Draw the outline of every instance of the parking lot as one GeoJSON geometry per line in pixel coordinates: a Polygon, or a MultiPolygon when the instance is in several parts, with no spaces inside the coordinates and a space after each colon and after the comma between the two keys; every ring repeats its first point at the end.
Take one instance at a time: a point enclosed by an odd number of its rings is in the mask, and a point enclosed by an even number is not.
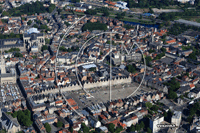
{"type": "MultiPolygon", "coordinates": [[[[104,102],[104,103],[109,101],[110,99],[110,87],[108,86],[106,87],[95,88],[87,90],[91,95],[91,97],[85,95],[84,91],[82,90],[81,90],[74,92],[68,92],[68,97],[70,97],[74,99],[77,103],[79,107],[79,108],[83,108],[87,106],[89,106],[93,104],[100,103],[104,102]]],[[[125,98],[134,92],[134,90],[140,85],[136,83],[130,83],[132,84],[128,84],[113,86],[111,88],[111,98],[112,100],[121,99],[125,98]]],[[[144,86],[141,86],[135,94],[133,94],[133,96],[139,94],[141,94],[145,92],[150,92],[154,91],[144,86]]]]}
{"type": "Polygon", "coordinates": [[[22,97],[21,91],[20,91],[19,87],[15,84],[9,84],[7,85],[1,85],[0,88],[1,91],[0,96],[0,101],[4,103],[4,102],[14,100],[21,99],[22,97]]]}

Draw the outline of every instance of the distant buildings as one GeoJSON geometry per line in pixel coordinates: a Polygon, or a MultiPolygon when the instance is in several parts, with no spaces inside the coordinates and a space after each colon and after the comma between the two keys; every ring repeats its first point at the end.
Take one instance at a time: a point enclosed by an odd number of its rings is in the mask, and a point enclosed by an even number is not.
{"type": "Polygon", "coordinates": [[[176,0],[181,3],[186,3],[192,0],[176,0]]]}

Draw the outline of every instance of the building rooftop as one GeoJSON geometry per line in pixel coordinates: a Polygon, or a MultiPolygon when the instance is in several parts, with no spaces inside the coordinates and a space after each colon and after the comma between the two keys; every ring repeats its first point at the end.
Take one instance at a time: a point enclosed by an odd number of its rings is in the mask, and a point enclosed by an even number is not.
{"type": "Polygon", "coordinates": [[[172,118],[177,119],[179,119],[181,116],[182,112],[180,111],[174,111],[174,116],[173,114],[172,118]]]}

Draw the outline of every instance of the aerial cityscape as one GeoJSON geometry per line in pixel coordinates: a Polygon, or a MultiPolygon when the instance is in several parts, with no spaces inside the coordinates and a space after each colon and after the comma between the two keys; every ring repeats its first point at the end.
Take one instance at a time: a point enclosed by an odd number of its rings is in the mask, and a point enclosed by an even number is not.
{"type": "Polygon", "coordinates": [[[108,1],[96,0],[0,0],[0,114],[0,133],[200,133],[200,0],[112,0],[108,1]]]}

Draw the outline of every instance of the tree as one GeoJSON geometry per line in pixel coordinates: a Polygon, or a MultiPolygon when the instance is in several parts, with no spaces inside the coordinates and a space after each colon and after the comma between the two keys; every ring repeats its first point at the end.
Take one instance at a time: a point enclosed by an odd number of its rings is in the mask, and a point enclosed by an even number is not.
{"type": "Polygon", "coordinates": [[[34,28],[38,28],[39,26],[36,24],[33,25],[34,28]]]}
{"type": "Polygon", "coordinates": [[[85,123],[81,123],[81,129],[82,129],[84,133],[88,133],[90,129],[88,129],[90,128],[86,126],[85,123]]]}
{"type": "Polygon", "coordinates": [[[177,95],[174,91],[170,90],[169,89],[168,98],[171,99],[176,99],[177,97],[177,95]]]}
{"type": "Polygon", "coordinates": [[[116,128],[115,133],[119,133],[124,129],[122,128],[124,127],[120,126],[116,128]]]}
{"type": "Polygon", "coordinates": [[[116,15],[117,20],[118,19],[123,19],[124,17],[122,14],[118,13],[116,15]]]}
{"type": "Polygon", "coordinates": [[[166,52],[166,49],[162,47],[161,50],[162,52],[166,52]]]}
{"type": "Polygon", "coordinates": [[[150,7],[149,9],[149,13],[153,14],[154,12],[150,7]]]}
{"type": "Polygon", "coordinates": [[[151,110],[156,111],[158,110],[158,106],[157,105],[153,105],[151,108],[151,110]]]}
{"type": "Polygon", "coordinates": [[[28,116],[30,119],[31,117],[31,113],[27,108],[24,112],[24,114],[28,116]]]}
{"type": "Polygon", "coordinates": [[[140,123],[140,127],[141,129],[145,128],[145,125],[143,121],[140,123]]]}
{"type": "Polygon", "coordinates": [[[181,97],[179,98],[184,99],[184,96],[182,95],[179,96],[181,97]]]}
{"type": "Polygon", "coordinates": [[[32,125],[33,123],[29,118],[28,116],[24,116],[24,117],[23,121],[22,121],[25,126],[28,127],[32,125]]]}
{"type": "Polygon", "coordinates": [[[3,11],[2,14],[2,16],[9,16],[9,13],[5,11],[3,11]]]}
{"type": "Polygon", "coordinates": [[[140,131],[141,128],[139,124],[137,122],[136,126],[136,130],[139,131],[140,131]]]}
{"type": "Polygon", "coordinates": [[[193,51],[193,53],[189,54],[189,58],[195,60],[197,59],[196,55],[193,51]]]}
{"type": "Polygon", "coordinates": [[[105,30],[103,31],[107,30],[107,25],[103,23],[97,22],[93,23],[89,22],[90,23],[86,23],[82,28],[82,31],[86,31],[87,30],[91,31],[96,30],[105,30]]]}
{"type": "Polygon", "coordinates": [[[149,53],[157,52],[153,49],[151,49],[150,48],[149,53]]]}
{"type": "Polygon", "coordinates": [[[76,3],[80,2],[80,0],[71,0],[71,2],[76,3]]]}
{"type": "Polygon", "coordinates": [[[47,45],[43,45],[41,50],[44,51],[44,50],[48,50],[48,46],[47,45]]]}
{"type": "Polygon", "coordinates": [[[178,91],[176,90],[180,88],[180,83],[177,81],[176,80],[174,76],[171,80],[163,84],[169,86],[169,88],[173,91],[178,91]]]}
{"type": "Polygon", "coordinates": [[[112,133],[114,133],[115,129],[115,125],[113,123],[109,123],[108,126],[108,130],[112,133]]]}
{"type": "Polygon", "coordinates": [[[164,117],[167,117],[167,113],[165,111],[163,114],[164,117]]]}
{"type": "Polygon", "coordinates": [[[147,133],[152,133],[152,131],[148,126],[147,131],[147,133]]]}
{"type": "Polygon", "coordinates": [[[135,66],[131,65],[127,65],[126,68],[128,72],[133,73],[136,71],[136,70],[135,66]]]}
{"type": "Polygon", "coordinates": [[[135,130],[135,126],[132,124],[130,128],[129,127],[130,132],[134,132],[135,130]]]}
{"type": "Polygon", "coordinates": [[[120,38],[119,34],[116,34],[116,38],[119,39],[120,39],[120,38]]]}
{"type": "Polygon", "coordinates": [[[126,15],[126,12],[122,12],[121,15],[124,16],[126,15]]]}
{"type": "Polygon", "coordinates": [[[23,57],[23,55],[21,53],[17,52],[14,54],[14,57],[23,57]]]}
{"type": "Polygon", "coordinates": [[[194,108],[191,108],[189,112],[190,117],[191,116],[195,115],[196,111],[194,108]]]}
{"type": "Polygon", "coordinates": [[[50,44],[50,39],[46,38],[45,39],[45,44],[50,44]]]}
{"type": "Polygon", "coordinates": [[[146,102],[145,105],[147,108],[151,108],[152,107],[152,103],[148,102],[146,102]]]}
{"type": "Polygon", "coordinates": [[[58,127],[62,127],[63,125],[64,124],[60,121],[58,121],[56,125],[58,127]]]}
{"type": "Polygon", "coordinates": [[[146,64],[149,66],[151,66],[150,61],[151,63],[152,59],[150,56],[148,56],[144,59],[146,59],[146,64]]]}
{"type": "Polygon", "coordinates": [[[55,4],[50,4],[50,6],[48,8],[48,12],[50,13],[56,8],[55,4]]]}
{"type": "Polygon", "coordinates": [[[73,133],[73,128],[71,127],[70,126],[69,131],[72,133],[73,133]]]}
{"type": "Polygon", "coordinates": [[[139,19],[143,19],[143,17],[144,16],[140,15],[139,19]]]}
{"type": "Polygon", "coordinates": [[[15,52],[13,51],[19,52],[21,50],[18,48],[11,48],[7,51],[10,52],[15,52]]]}
{"type": "Polygon", "coordinates": [[[106,10],[105,12],[104,10],[103,16],[107,16],[105,17],[109,16],[109,12],[106,10]]]}
{"type": "Polygon", "coordinates": [[[129,29],[134,29],[134,27],[129,24],[126,24],[125,23],[124,28],[129,29]]]}
{"type": "Polygon", "coordinates": [[[71,25],[67,22],[65,22],[63,23],[67,26],[71,25]]]}
{"type": "Polygon", "coordinates": [[[98,14],[97,13],[97,11],[92,9],[87,9],[89,10],[85,11],[85,14],[94,15],[98,14]]]}
{"type": "Polygon", "coordinates": [[[15,111],[15,112],[11,114],[13,118],[16,118],[17,116],[17,111],[15,111]]]}
{"type": "Polygon", "coordinates": [[[20,110],[13,113],[12,116],[14,119],[16,116],[18,121],[21,125],[29,127],[30,126],[34,123],[31,121],[31,113],[28,109],[24,111],[24,112],[20,110]]]}
{"type": "Polygon", "coordinates": [[[191,123],[193,119],[193,117],[192,116],[188,116],[187,118],[187,122],[191,123]]]}
{"type": "Polygon", "coordinates": [[[26,23],[29,25],[33,24],[32,23],[32,21],[30,20],[26,23]]]}
{"type": "Polygon", "coordinates": [[[47,123],[45,123],[44,126],[47,132],[50,133],[51,131],[51,126],[47,123]]]}
{"type": "Polygon", "coordinates": [[[127,16],[131,18],[135,16],[132,15],[127,16]]]}

